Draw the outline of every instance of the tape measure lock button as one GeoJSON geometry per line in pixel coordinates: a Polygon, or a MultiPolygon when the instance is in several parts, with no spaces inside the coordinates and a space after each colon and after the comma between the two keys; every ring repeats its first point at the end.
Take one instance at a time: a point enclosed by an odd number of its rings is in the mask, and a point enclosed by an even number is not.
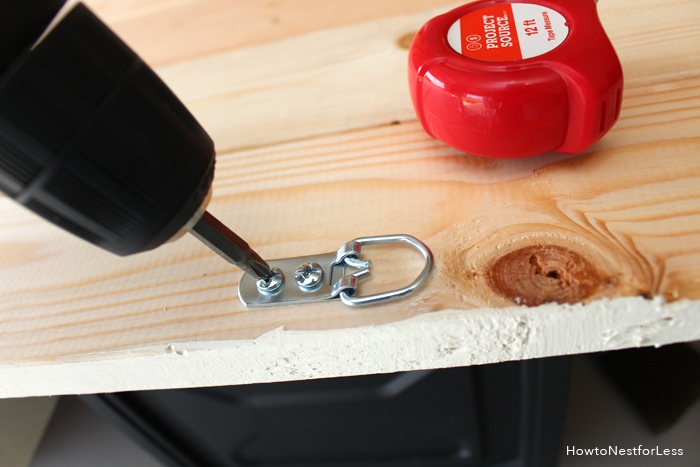
{"type": "Polygon", "coordinates": [[[426,132],[461,151],[481,156],[503,158],[531,156],[551,151],[577,153],[585,150],[601,138],[617,121],[622,95],[622,72],[619,60],[598,19],[595,2],[591,0],[562,0],[544,3],[502,2],[484,0],[461,6],[426,23],[413,40],[409,52],[409,85],[415,110],[426,132]]]}

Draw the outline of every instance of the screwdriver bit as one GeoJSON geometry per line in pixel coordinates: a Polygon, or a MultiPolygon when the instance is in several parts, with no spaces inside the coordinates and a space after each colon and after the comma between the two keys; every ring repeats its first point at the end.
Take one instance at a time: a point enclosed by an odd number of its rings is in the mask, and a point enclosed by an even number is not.
{"type": "Polygon", "coordinates": [[[237,266],[247,273],[259,279],[269,281],[273,274],[268,264],[242,239],[207,211],[206,210],[191,231],[194,236],[227,261],[237,266]]]}

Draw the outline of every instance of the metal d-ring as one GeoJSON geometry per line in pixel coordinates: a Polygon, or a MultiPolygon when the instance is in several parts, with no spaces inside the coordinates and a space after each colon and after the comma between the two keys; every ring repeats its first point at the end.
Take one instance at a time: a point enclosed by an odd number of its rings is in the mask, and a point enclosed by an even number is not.
{"type": "MultiPolygon", "coordinates": [[[[356,248],[351,249],[359,254],[362,246],[382,244],[401,243],[406,243],[413,247],[421,253],[425,262],[423,269],[417,278],[410,284],[400,289],[363,296],[359,296],[354,293],[348,293],[347,289],[339,291],[338,296],[343,303],[349,306],[356,306],[379,303],[400,298],[409,294],[424,284],[428,279],[432,270],[434,261],[432,253],[425,244],[416,238],[405,234],[400,234],[396,235],[389,235],[358,238],[348,243],[356,243],[356,248]]],[[[350,290],[356,290],[356,287],[348,289],[350,290]]]]}

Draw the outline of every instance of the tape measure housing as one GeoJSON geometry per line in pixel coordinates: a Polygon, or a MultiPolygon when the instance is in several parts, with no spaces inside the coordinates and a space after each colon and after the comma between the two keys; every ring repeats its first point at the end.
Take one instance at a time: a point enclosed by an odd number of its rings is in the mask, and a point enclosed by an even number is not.
{"type": "Polygon", "coordinates": [[[620,62],[598,18],[595,1],[591,0],[539,1],[535,3],[485,0],[464,5],[429,21],[416,35],[409,50],[409,84],[415,110],[427,133],[462,151],[481,156],[502,158],[525,157],[552,151],[567,153],[581,153],[601,138],[618,119],[622,96],[623,78],[620,62]]]}

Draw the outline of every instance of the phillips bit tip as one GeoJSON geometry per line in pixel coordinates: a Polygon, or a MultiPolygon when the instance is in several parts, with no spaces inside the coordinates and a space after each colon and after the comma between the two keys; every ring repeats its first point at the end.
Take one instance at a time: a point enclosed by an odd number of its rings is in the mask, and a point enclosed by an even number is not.
{"type": "Polygon", "coordinates": [[[273,273],[265,260],[261,257],[241,238],[208,212],[206,211],[191,230],[192,234],[220,256],[230,263],[235,265],[254,277],[268,281],[272,278],[273,273]]]}

